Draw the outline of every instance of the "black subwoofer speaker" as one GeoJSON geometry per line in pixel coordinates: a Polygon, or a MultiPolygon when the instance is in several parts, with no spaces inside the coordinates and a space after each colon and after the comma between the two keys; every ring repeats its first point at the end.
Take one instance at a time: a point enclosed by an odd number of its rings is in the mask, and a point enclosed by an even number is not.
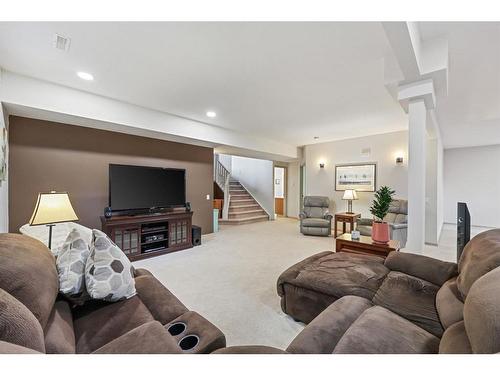
{"type": "Polygon", "coordinates": [[[196,246],[201,245],[201,227],[193,225],[192,228],[192,242],[193,246],[196,246]]]}

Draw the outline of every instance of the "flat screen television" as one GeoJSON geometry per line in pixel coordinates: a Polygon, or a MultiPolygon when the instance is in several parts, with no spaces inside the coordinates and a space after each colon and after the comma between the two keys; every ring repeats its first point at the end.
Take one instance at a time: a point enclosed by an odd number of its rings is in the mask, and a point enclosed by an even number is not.
{"type": "Polygon", "coordinates": [[[457,262],[459,261],[462,254],[464,248],[470,240],[470,229],[471,223],[470,214],[466,203],[462,202],[458,202],[457,205],[457,262]]]}
{"type": "Polygon", "coordinates": [[[126,211],[138,211],[143,212],[153,210],[185,206],[186,200],[186,182],[185,178],[186,172],[184,169],[179,169],[109,164],[109,206],[113,212],[126,211]]]}

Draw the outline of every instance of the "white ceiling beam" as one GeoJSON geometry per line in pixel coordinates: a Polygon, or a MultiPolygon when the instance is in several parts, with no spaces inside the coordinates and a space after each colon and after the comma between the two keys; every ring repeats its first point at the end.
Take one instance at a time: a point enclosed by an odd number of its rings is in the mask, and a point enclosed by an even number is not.
{"type": "Polygon", "coordinates": [[[10,114],[36,118],[113,131],[212,147],[225,146],[237,149],[242,149],[247,154],[252,152],[268,155],[277,160],[291,160],[297,158],[297,147],[263,138],[237,132],[232,130],[203,123],[86,92],[4,71],[2,75],[2,84],[0,92],[0,102],[4,103],[10,114]]]}

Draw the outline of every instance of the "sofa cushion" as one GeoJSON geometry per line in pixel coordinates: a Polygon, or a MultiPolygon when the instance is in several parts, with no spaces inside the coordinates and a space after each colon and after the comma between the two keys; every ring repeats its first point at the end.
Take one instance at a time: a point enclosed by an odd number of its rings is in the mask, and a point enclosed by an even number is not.
{"type": "Polygon", "coordinates": [[[487,273],[500,265],[500,229],[492,229],[476,235],[465,247],[459,262],[459,275],[457,279],[457,288],[465,299],[474,282],[487,273]]]}
{"type": "Polygon", "coordinates": [[[45,333],[45,343],[46,353],[53,354],[74,354],[76,350],[75,339],[73,324],[73,319],[69,303],[63,300],[59,300],[55,304],[52,312],[47,324],[44,329],[45,333]]]}
{"type": "Polygon", "coordinates": [[[29,309],[38,320],[43,328],[47,322],[58,294],[59,288],[58,277],[54,257],[47,247],[39,241],[30,237],[19,234],[6,234],[0,234],[0,287],[17,299],[29,309]]]}
{"type": "Polygon", "coordinates": [[[85,267],[89,253],[89,244],[84,240],[83,236],[77,228],[72,229],[60,250],[56,262],[59,279],[59,288],[61,293],[71,299],[73,297],[80,298],[85,292],[85,267]]]}
{"type": "Polygon", "coordinates": [[[76,342],[76,353],[89,353],[94,351],[116,338],[137,327],[143,324],[155,320],[148,309],[142,302],[137,295],[132,298],[113,303],[109,303],[102,301],[90,301],[83,306],[79,307],[74,310],[74,326],[76,342]]]}
{"type": "Polygon", "coordinates": [[[335,253],[329,252],[319,257],[313,256],[300,263],[300,268],[293,268],[294,273],[285,271],[278,280],[278,284],[288,283],[300,287],[340,298],[346,295],[354,295],[370,299],[372,298],[382,283],[383,280],[389,271],[383,264],[383,259],[375,256],[344,253],[335,253]]]}
{"type": "Polygon", "coordinates": [[[476,281],[470,289],[464,305],[464,319],[466,331],[471,344],[472,351],[477,354],[500,353],[500,267],[497,267],[476,281]]]}
{"type": "Polygon", "coordinates": [[[246,354],[288,354],[287,352],[273,347],[256,345],[250,345],[246,346],[235,346],[219,349],[213,352],[212,354],[239,354],[237,355],[246,354]]]}
{"type": "Polygon", "coordinates": [[[436,298],[436,306],[441,323],[445,329],[459,321],[463,321],[463,313],[464,303],[462,302],[461,295],[457,287],[456,278],[453,278],[444,283],[437,293],[436,298]]]}
{"type": "Polygon", "coordinates": [[[435,299],[439,287],[427,281],[401,272],[391,271],[385,279],[373,299],[373,303],[384,307],[407,319],[417,325],[436,336],[440,337],[443,332],[443,328],[440,323],[435,305],[435,299]]]}
{"type": "Polygon", "coordinates": [[[353,296],[345,296],[336,301],[327,308],[302,330],[300,334],[294,339],[287,349],[288,352],[302,354],[328,354],[332,353],[335,347],[347,330],[365,310],[373,306],[371,302],[365,298],[353,296]]]}
{"type": "Polygon", "coordinates": [[[133,268],[127,257],[119,247],[111,241],[107,235],[97,229],[93,229],[93,237],[89,256],[85,268],[85,280],[87,291],[93,299],[101,299],[107,301],[117,301],[131,297],[136,294],[135,284],[133,276],[133,268]]]}
{"type": "Polygon", "coordinates": [[[0,288],[0,340],[38,351],[43,353],[45,349],[42,327],[39,322],[33,314],[20,302],[4,290],[0,288]]]}
{"type": "Polygon", "coordinates": [[[327,228],[331,225],[329,220],[324,219],[320,218],[307,218],[302,220],[302,225],[306,227],[318,227],[322,228],[327,227],[327,228]]]}
{"type": "Polygon", "coordinates": [[[439,339],[430,333],[398,315],[380,306],[376,306],[370,308],[363,312],[359,318],[352,324],[339,341],[332,353],[345,354],[430,354],[438,352],[439,344],[439,339]]]}
{"type": "Polygon", "coordinates": [[[111,341],[93,352],[95,354],[178,354],[182,352],[177,342],[159,322],[153,321],[139,326],[133,329],[121,336],[111,341]]]}
{"type": "Polygon", "coordinates": [[[447,328],[442,337],[440,342],[439,349],[439,354],[471,354],[472,350],[470,344],[465,328],[464,321],[459,321],[447,328]]]}
{"type": "Polygon", "coordinates": [[[188,311],[188,310],[161,282],[152,276],[143,276],[135,277],[135,285],[139,297],[151,313],[155,320],[157,320],[162,324],[166,324],[184,313],[188,311]]]}

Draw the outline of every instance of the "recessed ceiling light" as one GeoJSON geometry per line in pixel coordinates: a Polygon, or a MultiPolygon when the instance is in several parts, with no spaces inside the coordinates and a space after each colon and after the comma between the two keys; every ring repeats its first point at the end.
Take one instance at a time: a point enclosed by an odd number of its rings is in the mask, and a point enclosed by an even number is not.
{"type": "Polygon", "coordinates": [[[85,72],[80,72],[82,71],[78,72],[77,73],[78,77],[84,80],[88,81],[92,81],[94,78],[92,74],[85,72]]]}
{"type": "Polygon", "coordinates": [[[215,118],[217,116],[216,112],[212,111],[207,111],[206,114],[207,117],[211,118],[215,118]]]}

